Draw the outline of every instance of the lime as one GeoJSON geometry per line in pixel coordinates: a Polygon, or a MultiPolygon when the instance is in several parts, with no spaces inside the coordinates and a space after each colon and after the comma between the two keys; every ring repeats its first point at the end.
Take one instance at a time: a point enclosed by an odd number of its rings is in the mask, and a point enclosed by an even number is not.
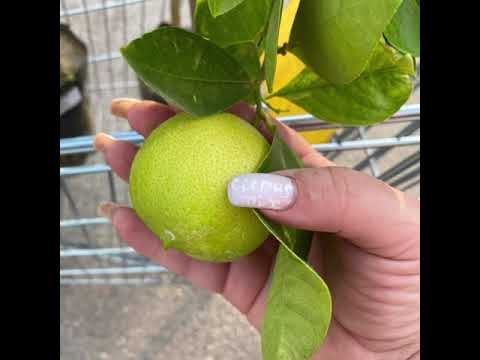
{"type": "Polygon", "coordinates": [[[170,119],[153,131],[135,157],[130,174],[130,192],[133,208],[148,228],[162,240],[165,248],[175,248],[196,259],[208,261],[223,262],[235,260],[252,252],[266,239],[268,233],[251,209],[234,207],[228,202],[227,189],[228,182],[235,176],[255,171],[268,152],[269,145],[262,135],[250,124],[231,114],[220,114],[204,117],[197,117],[183,113],[170,119]]]}

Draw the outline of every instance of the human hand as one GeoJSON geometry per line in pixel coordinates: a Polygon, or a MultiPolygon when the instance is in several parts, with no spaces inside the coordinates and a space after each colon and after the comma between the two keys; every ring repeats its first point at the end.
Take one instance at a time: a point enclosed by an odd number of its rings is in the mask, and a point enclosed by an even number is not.
{"type": "MultiPolygon", "coordinates": [[[[323,278],[331,290],[333,301],[332,321],[325,341],[315,359],[399,359],[420,359],[419,310],[419,201],[366,174],[336,166],[317,152],[293,130],[277,122],[278,131],[284,140],[304,162],[306,169],[281,171],[275,174],[289,176],[280,181],[291,181],[297,190],[284,209],[260,209],[263,214],[273,220],[294,227],[315,231],[308,262],[323,278]]],[[[232,263],[214,263],[197,261],[173,249],[164,250],[160,239],[147,229],[131,208],[110,203],[102,203],[99,208],[101,214],[110,218],[119,236],[133,248],[171,271],[187,278],[193,285],[219,293],[242,312],[255,327],[260,330],[270,282],[270,274],[277,247],[276,241],[270,238],[253,253],[232,263]]],[[[134,130],[146,137],[163,122],[177,113],[176,109],[148,101],[121,100],[112,102],[112,111],[115,115],[126,118],[134,130]]],[[[128,182],[129,170],[138,147],[130,143],[116,140],[103,134],[97,134],[96,148],[103,153],[107,162],[118,176],[128,182]]],[[[250,122],[254,122],[255,114],[247,105],[237,105],[228,110],[250,122]]],[[[242,195],[229,187],[229,196],[234,205],[243,206],[242,195]]],[[[264,200],[272,194],[255,194],[264,200]]]]}

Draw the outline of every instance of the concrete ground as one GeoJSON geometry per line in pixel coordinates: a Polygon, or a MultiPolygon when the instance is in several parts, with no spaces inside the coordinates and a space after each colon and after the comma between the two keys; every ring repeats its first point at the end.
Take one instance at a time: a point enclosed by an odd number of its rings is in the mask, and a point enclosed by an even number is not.
{"type": "MultiPolygon", "coordinates": [[[[153,277],[156,281],[154,285],[131,286],[94,285],[62,286],[60,296],[60,321],[61,358],[65,360],[102,359],[163,359],[174,360],[261,359],[259,335],[246,321],[240,313],[220,297],[193,287],[186,281],[170,273],[164,273],[154,276],[141,275],[140,279],[153,277]]],[[[144,31],[152,29],[162,18],[162,12],[168,20],[168,6],[164,7],[164,1],[145,1],[145,12],[140,3],[98,12],[90,12],[87,18],[84,14],[61,18],[69,21],[74,32],[89,45],[90,55],[97,55],[116,51],[121,46],[144,31]]],[[[120,87],[130,83],[135,85],[135,77],[121,59],[99,62],[89,68],[92,108],[96,132],[130,131],[125,121],[111,116],[108,111],[110,102],[114,97],[138,97],[137,87],[120,87]],[[105,86],[114,82],[119,88],[106,91],[105,86]]],[[[66,179],[82,218],[96,217],[95,208],[100,201],[109,199],[107,174],[97,174],[66,179]]],[[[123,247],[108,224],[89,228],[91,247],[123,247]]],[[[88,257],[80,261],[61,261],[61,269],[127,266],[125,262],[115,263],[88,257]]],[[[385,170],[418,149],[418,147],[396,148],[378,162],[381,170],[385,170]]],[[[79,228],[61,230],[62,243],[71,245],[88,244],[79,228]]],[[[406,124],[377,126],[368,133],[373,137],[390,137],[406,124]]],[[[352,166],[366,156],[363,151],[346,152],[336,159],[339,165],[352,166]]],[[[118,202],[129,203],[127,185],[115,178],[118,202]]],[[[62,0],[64,6],[69,9],[81,8],[83,0],[62,0]]],[[[188,26],[188,4],[182,1],[183,26],[188,26]]],[[[93,153],[87,160],[87,164],[103,163],[102,156],[93,153]]],[[[74,214],[64,200],[64,219],[74,218],[74,214]]],[[[87,5],[102,4],[101,0],[87,0],[87,5]]],[[[419,197],[419,186],[408,191],[419,197]]],[[[419,93],[410,102],[419,102],[419,93]]]]}

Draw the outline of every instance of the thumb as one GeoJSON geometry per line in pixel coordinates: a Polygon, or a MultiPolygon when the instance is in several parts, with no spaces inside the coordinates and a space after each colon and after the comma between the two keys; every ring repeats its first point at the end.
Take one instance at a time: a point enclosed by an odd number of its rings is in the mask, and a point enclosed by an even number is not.
{"type": "Polygon", "coordinates": [[[406,259],[419,258],[419,201],[375,178],[363,173],[340,167],[323,167],[281,171],[273,174],[247,174],[236,177],[229,183],[228,190],[229,201],[235,206],[257,208],[267,217],[276,222],[296,228],[321,232],[334,233],[348,240],[365,251],[390,258],[406,259]]]}

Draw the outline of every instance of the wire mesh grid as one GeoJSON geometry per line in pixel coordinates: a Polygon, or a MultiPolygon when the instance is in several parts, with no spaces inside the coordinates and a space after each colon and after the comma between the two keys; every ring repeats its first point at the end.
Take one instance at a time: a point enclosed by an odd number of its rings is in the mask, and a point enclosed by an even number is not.
{"type": "MultiPolygon", "coordinates": [[[[88,153],[88,158],[82,166],[60,167],[60,207],[61,211],[60,230],[60,281],[62,285],[143,285],[157,283],[165,269],[153,263],[120,242],[107,219],[96,216],[96,205],[103,200],[111,200],[129,205],[128,186],[114,176],[101,155],[94,152],[92,136],[60,139],[60,155],[88,153]]],[[[172,21],[171,3],[180,2],[180,26],[191,28],[191,3],[187,0],[161,1],[129,0],[106,1],[94,0],[60,0],[60,17],[88,47],[88,77],[86,86],[95,132],[107,132],[120,139],[142,144],[143,138],[138,134],[131,131],[126,122],[111,115],[109,111],[111,99],[118,97],[139,97],[137,78],[120,56],[118,49],[132,39],[155,28],[162,21],[172,21]]],[[[414,93],[408,103],[390,119],[378,125],[361,128],[345,128],[323,122],[309,115],[282,117],[281,121],[300,131],[319,129],[337,129],[331,143],[312,145],[320,152],[338,164],[369,173],[386,182],[419,197],[420,165],[420,81],[418,72],[414,93]]]]}

